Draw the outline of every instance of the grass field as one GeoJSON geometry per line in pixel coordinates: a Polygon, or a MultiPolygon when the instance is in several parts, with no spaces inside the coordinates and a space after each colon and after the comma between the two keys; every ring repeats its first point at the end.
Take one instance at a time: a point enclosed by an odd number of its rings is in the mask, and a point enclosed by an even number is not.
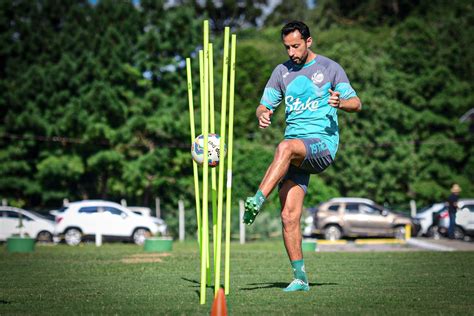
{"type": "MultiPolygon", "coordinates": [[[[233,244],[231,255],[231,294],[226,298],[230,315],[287,315],[370,314],[374,315],[387,314],[459,314],[472,315],[474,310],[474,252],[371,252],[349,253],[305,253],[305,261],[310,280],[311,290],[306,293],[285,293],[281,291],[293,277],[281,241],[269,241],[243,245],[233,244]]],[[[8,254],[4,245],[0,247],[0,315],[34,314],[51,315],[67,314],[208,315],[212,304],[213,289],[209,288],[207,304],[199,305],[199,260],[196,244],[192,242],[181,243],[175,242],[169,256],[158,254],[146,254],[141,247],[128,244],[108,244],[100,248],[90,245],[71,247],[63,245],[53,246],[39,246],[33,254],[8,254]]]]}

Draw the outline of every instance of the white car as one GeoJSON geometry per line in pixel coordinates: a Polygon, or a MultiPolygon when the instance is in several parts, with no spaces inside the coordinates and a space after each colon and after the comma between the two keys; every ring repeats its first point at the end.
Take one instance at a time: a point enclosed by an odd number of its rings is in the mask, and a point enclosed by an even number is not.
{"type": "Polygon", "coordinates": [[[20,235],[19,221],[20,213],[22,216],[22,222],[23,226],[22,230],[24,234],[32,238],[34,238],[39,242],[53,242],[54,222],[35,212],[25,210],[13,207],[3,206],[0,209],[0,241],[6,241],[11,235],[20,235]]]}
{"type": "Polygon", "coordinates": [[[128,206],[126,207],[136,214],[141,215],[150,218],[157,225],[159,230],[157,234],[163,235],[161,236],[167,235],[167,225],[163,219],[155,217],[151,215],[152,213],[151,209],[147,207],[135,206],[128,206]]]}
{"type": "Polygon", "coordinates": [[[459,239],[463,239],[470,238],[474,237],[474,199],[460,199],[458,203],[458,210],[456,214],[456,225],[455,238],[459,239]]]}
{"type": "Polygon", "coordinates": [[[432,237],[435,239],[439,239],[446,232],[449,225],[449,216],[446,207],[445,203],[435,203],[420,210],[420,212],[415,215],[415,218],[419,220],[421,227],[419,234],[425,236],[432,237]]]}
{"type": "Polygon", "coordinates": [[[100,200],[85,200],[71,203],[59,212],[56,212],[56,220],[55,235],[64,240],[69,245],[78,245],[83,239],[94,239],[96,234],[100,234],[104,239],[110,239],[131,240],[139,245],[143,244],[146,238],[157,233],[160,230],[150,217],[141,216],[126,208],[117,203],[100,200]]]}

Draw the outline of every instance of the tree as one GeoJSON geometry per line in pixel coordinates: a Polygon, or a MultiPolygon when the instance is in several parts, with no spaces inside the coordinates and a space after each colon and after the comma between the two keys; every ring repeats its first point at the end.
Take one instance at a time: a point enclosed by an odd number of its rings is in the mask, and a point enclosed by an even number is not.
{"type": "MultiPolygon", "coordinates": [[[[246,26],[256,26],[259,18],[260,18],[263,12],[261,7],[268,5],[268,0],[242,0],[234,1],[230,0],[220,1],[211,1],[213,0],[200,1],[194,0],[189,2],[191,2],[195,9],[197,14],[202,17],[209,17],[212,29],[218,32],[222,32],[227,25],[233,29],[239,29],[246,26]]],[[[189,1],[182,1],[183,5],[189,1]]]]}

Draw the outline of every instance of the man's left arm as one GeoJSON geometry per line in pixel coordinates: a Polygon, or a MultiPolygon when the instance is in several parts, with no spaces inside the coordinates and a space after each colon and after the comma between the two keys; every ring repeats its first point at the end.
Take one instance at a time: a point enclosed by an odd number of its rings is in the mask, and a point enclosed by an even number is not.
{"type": "Polygon", "coordinates": [[[340,92],[329,89],[329,91],[331,95],[329,99],[328,100],[329,105],[347,112],[357,112],[361,111],[362,105],[360,100],[357,96],[346,99],[341,99],[340,96],[340,92]]]}

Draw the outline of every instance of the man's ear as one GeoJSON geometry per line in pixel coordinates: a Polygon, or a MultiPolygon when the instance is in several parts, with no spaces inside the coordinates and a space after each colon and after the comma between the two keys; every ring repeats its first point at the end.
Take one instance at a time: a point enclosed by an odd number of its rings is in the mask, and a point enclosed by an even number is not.
{"type": "Polygon", "coordinates": [[[308,48],[311,47],[312,43],[312,37],[308,37],[306,40],[306,43],[308,48]]]}

